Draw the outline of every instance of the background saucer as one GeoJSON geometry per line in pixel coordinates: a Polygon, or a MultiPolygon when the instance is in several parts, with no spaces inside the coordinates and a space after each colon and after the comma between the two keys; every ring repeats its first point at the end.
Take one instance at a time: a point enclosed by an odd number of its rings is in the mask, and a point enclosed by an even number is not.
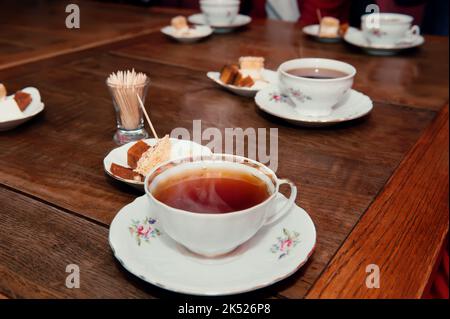
{"type": "Polygon", "coordinates": [[[281,94],[277,86],[271,86],[259,91],[255,97],[255,101],[257,105],[262,111],[297,125],[306,126],[328,126],[360,118],[370,113],[373,108],[373,103],[369,97],[355,90],[351,89],[345,100],[336,105],[332,113],[326,116],[307,116],[299,114],[296,110],[295,106],[289,103],[289,99],[281,94]]]}
{"type": "Polygon", "coordinates": [[[176,34],[174,28],[171,26],[167,26],[161,29],[161,32],[166,35],[175,40],[181,43],[193,43],[207,37],[212,34],[213,30],[210,26],[206,25],[199,25],[195,26],[195,33],[179,36],[181,35],[176,34]]]}
{"type": "MultiPolygon", "coordinates": [[[[235,19],[231,24],[227,25],[210,25],[214,30],[215,33],[225,33],[230,32],[237,28],[241,27],[248,24],[252,21],[251,17],[245,15],[239,14],[238,14],[235,19]]],[[[206,20],[204,15],[201,13],[197,13],[199,14],[195,14],[188,17],[188,21],[193,24],[207,25],[208,24],[206,20]]]]}
{"type": "Polygon", "coordinates": [[[357,29],[353,27],[349,27],[343,39],[348,43],[353,45],[359,47],[369,54],[374,55],[380,55],[384,56],[389,55],[393,55],[403,50],[414,48],[419,46],[423,44],[425,40],[423,36],[419,35],[415,37],[414,41],[405,43],[401,43],[393,45],[370,45],[365,38],[361,30],[357,29]]]}
{"type": "MultiPolygon", "coordinates": [[[[108,153],[103,162],[105,172],[113,178],[129,185],[142,191],[144,191],[144,182],[132,180],[127,180],[114,175],[110,169],[112,162],[122,166],[128,167],[127,160],[127,150],[137,142],[130,142],[114,149],[108,153]]],[[[171,153],[170,160],[190,156],[191,152],[195,155],[211,155],[211,150],[207,147],[191,141],[172,138],[170,138],[171,144],[171,153]]],[[[152,145],[156,145],[156,138],[144,139],[147,144],[152,145]]]]}
{"type": "MultiPolygon", "coordinates": [[[[36,88],[32,87],[28,87],[20,90],[31,95],[32,100],[30,104],[23,113],[23,117],[12,120],[4,121],[0,121],[0,131],[4,131],[12,129],[25,122],[29,120],[44,110],[44,103],[41,102],[41,97],[39,92],[36,88]]],[[[8,99],[13,98],[12,94],[11,96],[5,97],[8,99]]]]}
{"type": "Polygon", "coordinates": [[[278,72],[266,69],[265,69],[262,71],[262,75],[265,81],[255,81],[254,86],[250,87],[240,87],[223,83],[220,79],[220,72],[208,72],[207,75],[208,77],[222,87],[238,95],[246,97],[254,97],[258,91],[270,85],[276,85],[278,82],[278,72]]]}
{"type": "Polygon", "coordinates": [[[312,24],[314,25],[310,25],[303,27],[302,32],[312,37],[318,41],[320,42],[327,43],[334,43],[339,42],[343,39],[339,36],[330,38],[328,37],[319,37],[319,31],[320,25],[318,24],[312,24]]]}

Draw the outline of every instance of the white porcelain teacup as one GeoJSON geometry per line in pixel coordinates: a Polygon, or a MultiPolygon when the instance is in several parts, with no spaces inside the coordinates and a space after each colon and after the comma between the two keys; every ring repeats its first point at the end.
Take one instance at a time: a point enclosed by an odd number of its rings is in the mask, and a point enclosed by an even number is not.
{"type": "Polygon", "coordinates": [[[394,45],[403,42],[412,42],[416,36],[420,34],[420,28],[416,25],[412,26],[413,17],[408,15],[392,13],[374,13],[361,16],[361,29],[366,40],[373,45],[394,45]]]}
{"type": "Polygon", "coordinates": [[[203,13],[208,24],[215,26],[226,26],[231,25],[234,20],[238,14],[240,6],[240,0],[200,0],[200,7],[203,13]]]}
{"type": "Polygon", "coordinates": [[[349,92],[352,86],[356,70],[352,65],[337,60],[317,58],[302,58],[287,61],[281,64],[278,69],[279,83],[279,88],[282,94],[288,97],[295,106],[298,113],[307,116],[324,116],[329,115],[332,111],[334,106],[343,100],[349,92]],[[343,76],[334,78],[324,79],[304,77],[291,74],[288,72],[297,69],[313,69],[318,70],[322,69],[342,72],[343,76]]]}
{"type": "Polygon", "coordinates": [[[226,154],[214,154],[209,156],[197,157],[190,157],[167,162],[154,169],[145,179],[145,189],[152,211],[156,216],[161,224],[163,231],[176,241],[195,253],[209,257],[221,255],[230,252],[254,236],[260,228],[277,220],[290,210],[295,201],[297,194],[297,187],[291,182],[284,179],[279,179],[271,169],[256,161],[243,157],[226,154]],[[166,181],[171,177],[192,172],[198,172],[198,168],[207,174],[216,170],[224,170],[250,174],[259,179],[267,186],[268,196],[265,200],[254,206],[243,210],[218,214],[198,213],[174,208],[158,200],[154,195],[159,183],[166,181]],[[279,198],[277,194],[281,184],[288,184],[291,192],[289,198],[281,209],[275,211],[275,205],[279,198]]]}

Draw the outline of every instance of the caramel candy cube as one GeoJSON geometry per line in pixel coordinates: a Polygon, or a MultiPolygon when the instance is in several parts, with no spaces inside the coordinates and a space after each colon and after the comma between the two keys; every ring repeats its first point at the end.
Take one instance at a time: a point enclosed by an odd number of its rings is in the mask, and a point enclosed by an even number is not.
{"type": "Polygon", "coordinates": [[[14,100],[15,100],[19,108],[22,112],[26,109],[31,102],[32,100],[31,95],[27,93],[21,91],[17,91],[14,96],[14,100]]]}
{"type": "Polygon", "coordinates": [[[145,153],[150,147],[148,144],[141,140],[136,143],[131,147],[129,149],[127,153],[127,164],[133,169],[137,168],[137,164],[143,153],[145,153]]]}
{"type": "Polygon", "coordinates": [[[110,169],[113,175],[117,176],[121,178],[129,180],[142,181],[142,175],[139,174],[135,172],[131,169],[114,163],[112,163],[110,169]]]}

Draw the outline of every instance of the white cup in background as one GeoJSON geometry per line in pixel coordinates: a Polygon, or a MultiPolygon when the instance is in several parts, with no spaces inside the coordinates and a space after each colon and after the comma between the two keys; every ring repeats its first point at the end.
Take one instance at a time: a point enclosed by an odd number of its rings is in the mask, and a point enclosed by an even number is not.
{"type": "Polygon", "coordinates": [[[412,26],[413,17],[408,15],[391,13],[373,13],[364,15],[361,18],[361,29],[364,36],[370,44],[377,45],[394,45],[401,42],[412,42],[416,36],[420,34],[420,28],[416,25],[412,26]]]}
{"type": "Polygon", "coordinates": [[[208,24],[214,26],[226,26],[231,25],[234,20],[239,12],[240,4],[240,0],[200,0],[200,6],[202,13],[203,13],[208,24]]]}
{"type": "Polygon", "coordinates": [[[324,116],[328,115],[332,112],[332,108],[346,97],[352,87],[356,69],[351,65],[337,60],[316,58],[301,58],[287,61],[281,64],[278,69],[279,83],[279,88],[282,94],[286,95],[291,100],[299,114],[309,116],[324,116]],[[328,69],[342,72],[346,74],[345,76],[328,79],[311,78],[298,76],[288,73],[288,71],[301,68],[328,69]]]}

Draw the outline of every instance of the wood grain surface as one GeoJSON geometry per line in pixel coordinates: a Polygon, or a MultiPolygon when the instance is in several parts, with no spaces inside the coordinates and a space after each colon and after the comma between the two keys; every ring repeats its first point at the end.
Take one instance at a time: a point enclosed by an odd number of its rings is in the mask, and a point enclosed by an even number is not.
{"type": "Polygon", "coordinates": [[[0,293],[11,298],[134,298],[147,298],[152,295],[165,294],[162,290],[142,282],[123,270],[119,263],[115,260],[108,248],[108,229],[72,215],[25,196],[0,187],[0,260],[0,293]],[[80,272],[80,288],[67,288],[66,279],[70,272],[66,272],[67,265],[78,265],[80,272]]]}
{"type": "Polygon", "coordinates": [[[39,60],[82,50],[152,32],[169,23],[173,13],[169,11],[151,9],[142,7],[91,1],[74,1],[66,2],[62,1],[23,0],[19,1],[5,1],[0,11],[0,70],[39,60]],[[66,17],[70,14],[65,12],[66,7],[69,3],[78,5],[80,10],[80,29],[68,29],[65,23],[66,17]]]}
{"type": "Polygon", "coordinates": [[[408,154],[381,193],[367,211],[308,295],[309,298],[421,298],[448,234],[449,190],[448,170],[449,166],[449,119],[448,106],[446,106],[408,154]],[[366,287],[366,267],[370,264],[378,265],[380,272],[380,288],[370,288],[366,287]]]}
{"type": "Polygon", "coordinates": [[[422,129],[433,118],[434,112],[377,103],[371,116],[365,119],[337,127],[322,129],[309,129],[294,127],[257,111],[253,101],[232,95],[218,88],[204,76],[203,72],[152,62],[132,60],[107,54],[98,55],[61,65],[44,76],[34,73],[15,78],[10,84],[15,88],[26,84],[39,86],[46,106],[45,113],[20,128],[1,134],[1,144],[4,151],[0,155],[0,182],[53,205],[76,213],[103,224],[108,224],[120,208],[140,193],[108,178],[103,172],[102,159],[113,146],[114,114],[110,98],[104,83],[106,76],[113,70],[133,67],[150,74],[152,79],[147,106],[159,134],[165,134],[179,126],[192,131],[192,120],[201,119],[203,127],[217,127],[222,133],[226,127],[256,127],[278,128],[279,140],[279,175],[293,180],[300,188],[300,195],[297,202],[311,214],[319,233],[317,250],[309,264],[300,272],[276,287],[282,296],[301,298],[317,278],[404,156],[420,135],[422,129]]]}
{"type": "MultiPolygon", "coordinates": [[[[448,99],[448,38],[428,37],[425,47],[394,57],[370,57],[344,44],[320,44],[304,36],[295,24],[270,21],[254,21],[249,27],[228,35],[214,35],[206,41],[193,45],[179,45],[164,37],[155,26],[166,22],[176,11],[111,5],[83,2],[93,18],[108,5],[108,12],[104,18],[87,20],[92,32],[99,27],[98,37],[88,34],[69,36],[49,27],[58,23],[44,0],[35,9],[50,22],[35,30],[45,36],[41,39],[24,39],[23,45],[37,48],[23,56],[14,45],[0,47],[0,65],[9,50],[28,63],[0,70],[1,80],[11,92],[27,86],[36,86],[40,91],[46,107],[44,112],[29,122],[13,130],[0,133],[0,269],[0,293],[8,297],[172,297],[176,295],[141,282],[125,271],[115,262],[107,242],[107,227],[119,209],[141,193],[111,179],[103,171],[103,158],[115,145],[112,140],[115,128],[115,116],[105,80],[111,71],[134,68],[150,75],[151,84],[146,105],[159,134],[168,134],[175,128],[185,128],[192,133],[193,120],[201,120],[203,129],[216,126],[222,134],[226,128],[278,128],[278,176],[291,178],[301,190],[296,202],[310,214],[317,228],[318,240],[316,250],[309,262],[290,278],[248,296],[303,298],[316,282],[308,297],[359,296],[362,274],[358,273],[354,280],[336,283],[342,265],[353,260],[342,247],[350,247],[361,260],[372,257],[383,265],[383,276],[398,276],[399,271],[404,272],[397,291],[389,279],[386,283],[389,292],[371,291],[366,296],[416,296],[426,281],[440,239],[430,240],[428,249],[423,243],[428,232],[417,243],[411,239],[413,234],[429,228],[443,233],[443,226],[435,224],[448,210],[439,191],[432,196],[425,190],[441,175],[448,177],[448,170],[436,171],[448,157],[416,147],[412,152],[437,161],[426,167],[405,157],[448,99]],[[273,68],[286,59],[311,56],[337,58],[355,65],[358,71],[354,86],[375,100],[373,113],[363,119],[328,128],[303,128],[294,126],[259,111],[252,100],[234,95],[221,89],[206,77],[206,70],[217,70],[225,63],[236,60],[240,55],[261,55],[266,57],[268,67],[273,68]],[[69,291],[63,284],[65,265],[73,259],[87,270],[85,290],[69,291]],[[399,166],[401,179],[411,181],[417,188],[398,183],[399,195],[386,183],[399,166]],[[403,219],[393,220],[392,215],[401,204],[411,208],[411,216],[402,215],[403,219]],[[410,259],[388,258],[384,252],[398,241],[397,254],[410,259]],[[120,28],[103,30],[101,26],[112,22],[122,16],[120,28]],[[418,272],[410,264],[426,267],[425,271],[408,285],[407,280],[418,272]],[[362,244],[374,245],[371,239],[376,240],[375,255],[360,249],[362,244]],[[92,43],[84,47],[66,50],[68,43],[92,43]],[[61,37],[56,47],[44,42],[56,35],[61,37]],[[384,239],[384,225],[395,224],[384,239]],[[92,42],[94,38],[102,39],[103,34],[111,43],[92,42]],[[150,25],[147,35],[140,32],[147,21],[150,25]],[[415,198],[421,198],[420,206],[414,206],[415,198]],[[348,295],[339,290],[345,284],[348,295]],[[364,229],[379,231],[373,235],[364,229]]],[[[444,140],[441,134],[427,132],[423,138],[444,150],[444,140]]],[[[27,36],[27,29],[9,20],[15,37],[27,36]]],[[[348,267],[342,276],[353,274],[356,268],[348,267]]]]}

